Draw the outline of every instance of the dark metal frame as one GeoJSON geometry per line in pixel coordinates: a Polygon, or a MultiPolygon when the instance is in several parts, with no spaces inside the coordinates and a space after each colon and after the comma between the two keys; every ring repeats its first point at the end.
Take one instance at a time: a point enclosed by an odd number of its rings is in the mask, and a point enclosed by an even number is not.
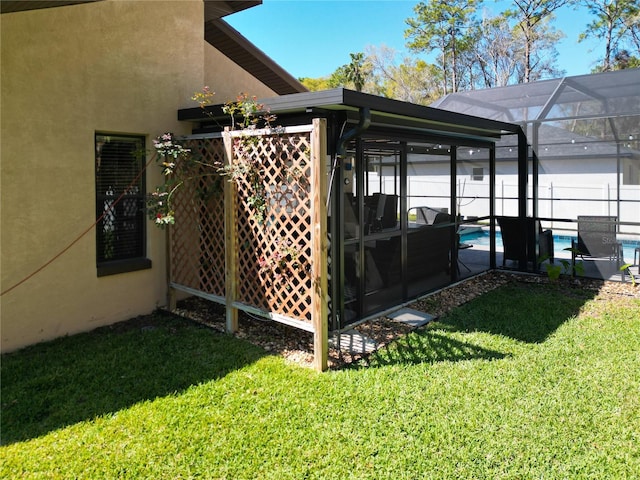
{"type": "MultiPolygon", "coordinates": [[[[277,123],[284,126],[306,123],[318,117],[327,119],[328,153],[335,176],[330,194],[331,214],[329,225],[330,236],[331,278],[332,324],[334,329],[343,328],[344,299],[342,289],[345,279],[344,263],[343,190],[342,156],[347,142],[353,140],[352,146],[361,166],[363,159],[363,137],[394,139],[393,147],[401,151],[400,174],[402,179],[400,197],[401,211],[405,221],[401,222],[402,250],[402,301],[409,301],[406,274],[407,251],[406,210],[407,142],[434,142],[453,146],[476,146],[489,149],[490,203],[490,268],[495,268],[495,172],[496,156],[495,143],[504,136],[511,135],[517,137],[519,178],[519,216],[527,216],[527,138],[519,125],[447,111],[339,88],[325,91],[300,93],[258,100],[277,116],[277,123]]],[[[196,123],[193,133],[206,133],[220,130],[229,123],[229,118],[222,110],[222,105],[178,110],[178,119],[196,123]]],[[[456,162],[456,149],[452,147],[450,157],[451,190],[450,211],[453,219],[457,219],[456,162]]],[[[357,192],[364,192],[363,176],[358,174],[357,192]]],[[[459,274],[455,268],[450,268],[451,284],[457,280],[459,274]]],[[[361,229],[360,236],[360,269],[364,268],[361,229]]],[[[457,250],[452,248],[451,265],[457,265],[457,250]]],[[[359,201],[359,219],[364,217],[362,201],[359,201]]],[[[451,246],[455,245],[458,239],[453,228],[451,246]]],[[[359,311],[364,312],[361,297],[359,311]]],[[[357,318],[361,322],[369,317],[357,318]]]]}

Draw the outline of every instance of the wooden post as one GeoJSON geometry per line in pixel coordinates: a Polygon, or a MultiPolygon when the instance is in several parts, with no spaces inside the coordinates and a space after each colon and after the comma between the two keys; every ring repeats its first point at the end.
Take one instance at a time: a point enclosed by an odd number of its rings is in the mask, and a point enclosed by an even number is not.
{"type": "Polygon", "coordinates": [[[175,311],[177,307],[177,297],[175,289],[170,286],[172,281],[172,243],[171,226],[167,226],[165,237],[165,244],[166,252],[165,259],[166,263],[165,267],[167,287],[167,308],[171,311],[175,311]]]}
{"type": "Polygon", "coordinates": [[[177,297],[176,290],[170,286],[168,287],[167,298],[167,308],[172,312],[176,310],[177,308],[177,297]]]}
{"type": "Polygon", "coordinates": [[[325,371],[328,366],[328,320],[327,316],[328,270],[327,253],[328,249],[327,228],[327,195],[326,162],[327,151],[326,128],[326,119],[314,119],[311,143],[311,207],[312,237],[311,242],[312,272],[312,322],[314,330],[314,368],[319,371],[325,371]]]}
{"type": "MultiPolygon", "coordinates": [[[[237,240],[236,201],[237,199],[235,182],[224,180],[224,223],[225,245],[225,291],[226,313],[226,329],[227,333],[232,333],[238,331],[238,309],[233,307],[233,305],[237,298],[238,280],[237,257],[238,259],[237,244],[237,240]]],[[[227,126],[223,134],[225,150],[225,165],[230,165],[233,160],[233,141],[227,126]]]]}

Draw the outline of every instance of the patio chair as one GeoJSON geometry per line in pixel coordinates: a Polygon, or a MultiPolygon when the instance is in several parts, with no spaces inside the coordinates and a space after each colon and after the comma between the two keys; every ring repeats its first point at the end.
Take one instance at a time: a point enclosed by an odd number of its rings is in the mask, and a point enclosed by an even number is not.
{"type": "Polygon", "coordinates": [[[617,217],[613,216],[578,216],[578,224],[577,241],[572,239],[572,264],[575,268],[575,263],[576,257],[607,258],[616,261],[616,266],[620,265],[622,249],[622,244],[616,238],[617,217]]]}
{"type": "Polygon", "coordinates": [[[497,218],[498,224],[500,228],[503,242],[503,268],[508,260],[517,261],[525,259],[535,265],[538,270],[542,261],[547,260],[554,264],[554,248],[553,235],[551,230],[543,230],[541,226],[540,221],[529,217],[525,218],[525,225],[523,229],[520,217],[508,217],[502,216],[497,218]],[[535,239],[537,230],[538,240],[537,246],[535,239]]]}
{"type": "Polygon", "coordinates": [[[389,194],[375,193],[371,196],[365,198],[365,208],[368,226],[370,232],[378,232],[383,230],[397,227],[398,223],[397,211],[398,199],[398,195],[389,194]]]}
{"type": "Polygon", "coordinates": [[[433,225],[438,215],[442,213],[447,213],[447,208],[434,208],[426,206],[410,207],[408,213],[410,228],[418,228],[425,225],[433,225]]]}

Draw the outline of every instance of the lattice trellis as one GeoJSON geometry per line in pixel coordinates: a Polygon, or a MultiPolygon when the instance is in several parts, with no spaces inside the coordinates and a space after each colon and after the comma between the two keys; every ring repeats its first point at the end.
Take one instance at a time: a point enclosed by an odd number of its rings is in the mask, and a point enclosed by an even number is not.
{"type": "Polygon", "coordinates": [[[327,283],[326,180],[326,120],[314,119],[312,125],[284,128],[275,133],[271,131],[233,132],[190,140],[188,145],[198,161],[186,162],[181,177],[189,178],[173,197],[175,223],[170,230],[170,281],[173,288],[226,304],[226,325],[229,332],[237,329],[237,309],[266,315],[276,320],[313,332],[314,336],[314,364],[320,371],[327,367],[328,337],[327,314],[327,283]],[[219,174],[224,165],[226,176],[219,174]]]}
{"type": "MultiPolygon", "coordinates": [[[[311,167],[311,133],[308,128],[302,132],[261,135],[233,133],[232,146],[233,166],[228,170],[238,172],[235,176],[234,249],[237,253],[235,276],[237,284],[236,302],[265,312],[306,323],[312,322],[312,244],[311,167]]],[[[173,197],[175,225],[171,227],[170,243],[171,253],[171,281],[174,286],[180,286],[225,300],[225,210],[222,183],[232,179],[217,173],[224,164],[225,147],[223,138],[191,139],[187,146],[206,166],[190,163],[182,176],[191,177],[173,197]]]]}
{"type": "Polygon", "coordinates": [[[236,164],[249,163],[259,170],[259,182],[252,182],[242,177],[237,183],[237,245],[239,258],[238,265],[238,301],[267,311],[311,323],[311,209],[310,186],[310,132],[294,134],[282,134],[260,137],[258,142],[250,141],[245,137],[236,137],[233,144],[234,160],[236,164]],[[256,207],[256,196],[259,205],[263,205],[263,211],[256,207]]]}
{"type": "Polygon", "coordinates": [[[225,293],[224,198],[222,191],[222,178],[217,172],[224,162],[224,144],[221,138],[192,140],[185,146],[191,150],[197,162],[191,162],[183,166],[181,172],[185,180],[184,185],[176,191],[173,198],[174,214],[176,221],[170,230],[171,266],[171,282],[211,295],[224,297],[225,293]]]}

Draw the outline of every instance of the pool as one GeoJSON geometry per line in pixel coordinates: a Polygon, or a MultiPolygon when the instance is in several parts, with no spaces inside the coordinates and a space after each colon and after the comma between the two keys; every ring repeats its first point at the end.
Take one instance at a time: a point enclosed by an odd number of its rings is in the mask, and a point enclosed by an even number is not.
{"type": "MultiPolygon", "coordinates": [[[[488,247],[490,238],[488,230],[479,230],[461,235],[460,239],[461,243],[465,243],[480,246],[484,246],[488,247]]],[[[572,247],[572,240],[574,240],[578,237],[562,235],[554,235],[554,251],[559,252],[572,247]]],[[[640,248],[640,241],[632,240],[620,240],[623,247],[623,258],[626,254],[627,258],[633,258],[634,251],[636,248],[640,248]]],[[[502,241],[501,234],[498,230],[496,233],[496,246],[498,247],[502,246],[502,241]]]]}

